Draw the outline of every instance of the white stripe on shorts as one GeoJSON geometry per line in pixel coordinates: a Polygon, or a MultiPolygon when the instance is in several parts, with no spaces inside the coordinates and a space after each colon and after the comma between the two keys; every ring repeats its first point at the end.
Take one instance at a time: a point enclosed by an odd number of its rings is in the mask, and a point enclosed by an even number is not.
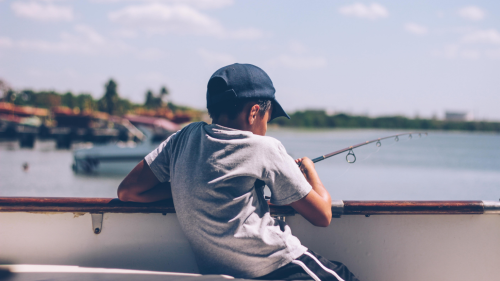
{"type": "Polygon", "coordinates": [[[307,267],[304,263],[298,260],[293,260],[292,263],[296,264],[303,268],[306,273],[310,276],[316,281],[321,281],[321,279],[316,275],[308,268],[307,267]]]}
{"type": "Polygon", "coordinates": [[[344,281],[336,272],[324,266],[315,256],[310,253],[306,251],[304,254],[308,255],[310,257],[318,263],[322,269],[333,275],[340,281],[344,281]]]}

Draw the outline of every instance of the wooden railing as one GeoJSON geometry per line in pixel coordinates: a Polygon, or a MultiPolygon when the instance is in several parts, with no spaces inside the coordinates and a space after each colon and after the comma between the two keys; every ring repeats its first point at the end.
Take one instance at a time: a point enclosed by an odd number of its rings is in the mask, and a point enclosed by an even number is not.
{"type": "MultiPolygon", "coordinates": [[[[50,198],[28,197],[0,197],[0,212],[78,212],[101,213],[176,213],[172,200],[168,200],[151,203],[143,203],[123,202],[117,199],[109,198],[50,198]]],[[[341,203],[339,206],[332,207],[336,213],[343,215],[412,214],[482,214],[488,212],[496,213],[500,211],[500,202],[496,205],[490,201],[336,201],[341,203]]],[[[271,214],[280,215],[291,215],[296,212],[289,206],[282,206],[270,205],[271,214]]]]}

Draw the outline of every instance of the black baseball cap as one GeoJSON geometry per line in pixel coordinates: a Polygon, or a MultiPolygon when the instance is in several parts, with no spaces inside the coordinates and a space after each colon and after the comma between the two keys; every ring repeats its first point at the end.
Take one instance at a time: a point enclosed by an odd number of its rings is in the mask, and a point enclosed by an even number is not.
{"type": "Polygon", "coordinates": [[[268,99],[272,101],[273,109],[271,116],[271,120],[278,117],[282,116],[290,118],[277,101],[275,97],[275,89],[269,76],[259,67],[249,64],[240,64],[237,63],[220,68],[212,75],[207,86],[207,108],[220,103],[240,99],[248,99],[252,98],[261,99],[268,99]]]}

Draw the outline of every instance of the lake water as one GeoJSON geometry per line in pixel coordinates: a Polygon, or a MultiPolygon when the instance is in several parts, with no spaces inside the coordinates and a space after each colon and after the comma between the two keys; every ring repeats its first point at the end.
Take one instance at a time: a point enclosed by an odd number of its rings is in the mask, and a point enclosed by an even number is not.
{"type": "MultiPolygon", "coordinates": [[[[429,136],[420,138],[415,134],[411,140],[405,135],[397,142],[392,139],[382,141],[381,147],[371,144],[354,150],[357,160],[355,164],[348,164],[345,159],[346,154],[342,154],[317,163],[316,167],[322,180],[334,199],[355,200],[498,200],[500,196],[500,134],[490,134],[447,132],[430,132],[429,136]]],[[[67,150],[56,150],[54,142],[37,142],[33,150],[21,149],[14,143],[2,142],[0,146],[0,196],[69,197],[116,197],[116,188],[126,174],[118,171],[95,174],[76,174],[71,170],[72,152],[67,150]],[[24,171],[22,167],[23,163],[29,163],[29,169],[24,171]]],[[[312,158],[364,141],[403,132],[387,130],[309,130],[271,129],[267,134],[278,139],[283,143],[290,155],[296,158],[306,156],[312,158]]]]}

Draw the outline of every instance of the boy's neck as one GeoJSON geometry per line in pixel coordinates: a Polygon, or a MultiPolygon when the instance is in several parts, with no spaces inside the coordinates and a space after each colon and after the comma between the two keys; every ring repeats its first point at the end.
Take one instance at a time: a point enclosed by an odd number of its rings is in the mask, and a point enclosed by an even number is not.
{"type": "Polygon", "coordinates": [[[251,133],[251,128],[248,128],[247,124],[244,123],[246,122],[241,122],[238,118],[234,119],[229,119],[225,116],[221,116],[216,120],[212,120],[212,124],[216,124],[225,127],[240,130],[246,131],[250,131],[251,133]]]}

